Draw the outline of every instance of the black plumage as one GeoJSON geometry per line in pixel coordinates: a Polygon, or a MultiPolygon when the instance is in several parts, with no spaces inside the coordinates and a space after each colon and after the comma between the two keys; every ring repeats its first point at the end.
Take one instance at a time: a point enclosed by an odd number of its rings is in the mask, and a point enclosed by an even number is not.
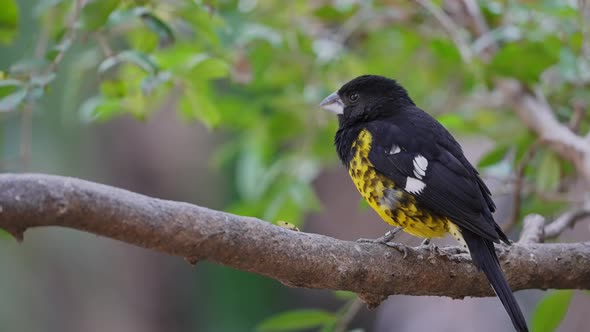
{"type": "MultiPolygon", "coordinates": [[[[335,139],[338,154],[344,165],[350,170],[353,158],[358,157],[359,137],[369,137],[367,166],[372,174],[402,193],[405,200],[411,198],[417,210],[422,211],[419,215],[458,226],[460,234],[458,240],[465,243],[477,268],[483,271],[510,316],[517,331],[528,331],[526,322],[503,274],[494,247],[494,242],[510,244],[506,236],[495,222],[492,214],[496,208],[488,188],[475,169],[464,156],[461,146],[439,122],[416,106],[404,88],[395,81],[379,76],[366,75],[357,78],[346,84],[336,93],[325,99],[321,106],[338,114],[339,126],[335,139]]],[[[375,197],[372,206],[379,211],[379,194],[370,193],[375,197]]],[[[403,207],[398,204],[390,209],[403,211],[403,207]]],[[[404,226],[392,217],[389,223],[404,226]]],[[[370,182],[357,177],[355,183],[370,182]]],[[[449,231],[449,225],[444,225],[443,230],[449,231]]],[[[389,212],[380,215],[395,215],[389,212]]],[[[436,225],[431,227],[437,233],[436,225]]],[[[355,179],[355,171],[350,174],[355,179]]]]}

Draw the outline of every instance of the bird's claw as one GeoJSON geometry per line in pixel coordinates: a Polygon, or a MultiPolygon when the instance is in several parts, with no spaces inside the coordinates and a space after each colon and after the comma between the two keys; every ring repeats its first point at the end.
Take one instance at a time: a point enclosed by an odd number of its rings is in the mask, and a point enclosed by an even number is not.
{"type": "Polygon", "coordinates": [[[401,227],[397,227],[385,233],[382,237],[375,239],[370,239],[362,238],[357,240],[357,242],[365,243],[369,243],[386,244],[392,241],[398,232],[399,233],[402,229],[401,227]]]}
{"type": "Polygon", "coordinates": [[[391,248],[398,250],[399,252],[403,254],[403,258],[406,258],[408,253],[407,248],[404,244],[393,242],[384,241],[385,236],[377,239],[368,239],[362,238],[357,240],[357,242],[364,243],[370,243],[384,245],[391,248]]]}
{"type": "Polygon", "coordinates": [[[438,252],[438,247],[430,241],[432,240],[427,238],[415,249],[423,249],[428,250],[434,252],[438,252]]]}
{"type": "Polygon", "coordinates": [[[403,254],[403,258],[406,258],[408,253],[407,248],[404,244],[399,243],[391,242],[394,238],[396,234],[400,232],[402,229],[400,226],[389,231],[383,236],[379,238],[375,239],[371,239],[363,238],[358,239],[357,242],[364,243],[371,243],[384,245],[397,250],[403,254]]]}
{"type": "Polygon", "coordinates": [[[404,259],[407,257],[408,253],[407,246],[401,243],[391,242],[386,242],[388,243],[383,243],[388,247],[396,249],[398,251],[403,254],[402,258],[404,259]]]}

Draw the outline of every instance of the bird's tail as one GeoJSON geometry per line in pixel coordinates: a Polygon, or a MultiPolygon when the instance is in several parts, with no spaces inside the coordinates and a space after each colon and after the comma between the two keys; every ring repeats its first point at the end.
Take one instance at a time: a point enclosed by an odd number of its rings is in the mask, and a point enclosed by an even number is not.
{"type": "Polygon", "coordinates": [[[474,263],[479,270],[483,271],[492,287],[509,315],[514,326],[518,332],[528,332],[528,328],[524,317],[510,287],[505,278],[502,271],[495,251],[493,242],[487,239],[482,238],[468,231],[463,231],[463,237],[470,251],[471,256],[474,263]]]}

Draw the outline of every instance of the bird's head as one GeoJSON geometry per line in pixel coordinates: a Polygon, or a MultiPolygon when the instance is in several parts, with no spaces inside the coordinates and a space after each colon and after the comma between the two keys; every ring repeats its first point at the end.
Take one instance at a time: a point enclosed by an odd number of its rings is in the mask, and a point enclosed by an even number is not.
{"type": "Polygon", "coordinates": [[[406,90],[394,80],[385,77],[373,75],[364,75],[356,78],[343,85],[338,91],[333,93],[324,99],[320,104],[321,108],[337,114],[341,125],[352,123],[364,122],[389,116],[406,106],[414,105],[406,90]]]}

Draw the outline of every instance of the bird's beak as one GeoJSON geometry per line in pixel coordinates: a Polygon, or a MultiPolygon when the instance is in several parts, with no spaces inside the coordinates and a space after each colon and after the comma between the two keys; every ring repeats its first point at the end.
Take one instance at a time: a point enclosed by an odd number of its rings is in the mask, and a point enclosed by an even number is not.
{"type": "Polygon", "coordinates": [[[336,114],[343,114],[344,108],[342,101],[336,91],[324,99],[319,105],[322,109],[332,112],[336,114]]]}

